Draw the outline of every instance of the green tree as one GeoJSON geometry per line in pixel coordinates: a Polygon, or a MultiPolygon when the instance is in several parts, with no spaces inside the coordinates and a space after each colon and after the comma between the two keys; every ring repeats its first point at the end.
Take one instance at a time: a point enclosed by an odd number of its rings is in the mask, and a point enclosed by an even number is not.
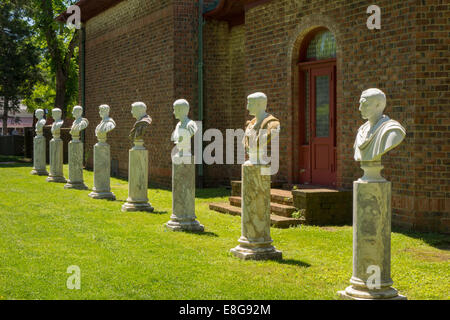
{"type": "Polygon", "coordinates": [[[32,43],[31,39],[33,32],[29,19],[26,18],[26,14],[21,1],[7,0],[3,0],[0,4],[0,101],[3,112],[1,116],[3,128],[2,132],[3,136],[7,133],[8,113],[18,111],[21,99],[31,94],[34,85],[40,77],[40,73],[37,67],[39,60],[39,52],[37,47],[32,43]]]}
{"type": "MultiPolygon", "coordinates": [[[[27,100],[31,108],[36,107],[40,100],[47,99],[52,99],[53,106],[61,109],[65,118],[71,104],[76,103],[78,95],[78,55],[79,31],[76,29],[70,29],[65,25],[55,20],[57,14],[64,12],[68,6],[75,3],[75,0],[29,0],[28,5],[29,15],[34,22],[34,26],[38,35],[36,42],[45,43],[44,50],[45,58],[39,68],[47,75],[41,83],[36,87],[32,97],[27,100]]],[[[48,100],[40,102],[44,105],[48,104],[48,100]]]]}
{"type": "MultiPolygon", "coordinates": [[[[24,99],[23,102],[31,113],[38,108],[50,110],[55,107],[56,87],[56,79],[54,70],[52,67],[51,59],[48,54],[44,54],[42,58],[41,63],[37,66],[40,70],[42,77],[35,85],[32,94],[24,99]]],[[[73,59],[72,57],[70,72],[66,87],[67,96],[66,109],[67,114],[71,114],[72,107],[78,103],[78,50],[76,47],[73,59]]],[[[46,47],[46,43],[44,40],[44,44],[46,47]]]]}

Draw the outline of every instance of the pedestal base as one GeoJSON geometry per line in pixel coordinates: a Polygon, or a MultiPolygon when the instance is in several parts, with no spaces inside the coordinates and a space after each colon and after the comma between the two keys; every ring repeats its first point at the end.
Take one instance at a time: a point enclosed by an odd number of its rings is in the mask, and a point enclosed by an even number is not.
{"type": "Polygon", "coordinates": [[[135,140],[134,142],[135,146],[129,150],[128,185],[128,195],[127,202],[122,205],[122,212],[135,212],[139,211],[152,212],[155,210],[148,201],[148,152],[143,145],[143,140],[135,140]]]}
{"type": "Polygon", "coordinates": [[[135,212],[139,211],[152,212],[154,211],[154,208],[148,203],[137,203],[125,202],[127,203],[123,204],[121,210],[124,212],[135,212]]]}
{"type": "Polygon", "coordinates": [[[244,260],[278,260],[282,259],[282,252],[278,250],[272,245],[273,241],[270,235],[270,175],[263,175],[262,172],[268,170],[269,166],[254,164],[247,162],[242,165],[242,195],[241,236],[238,241],[239,245],[229,251],[235,256],[244,260]]]}
{"type": "Polygon", "coordinates": [[[93,190],[88,196],[94,199],[101,199],[114,200],[116,199],[115,195],[111,192],[110,183],[110,146],[105,142],[99,142],[94,145],[94,185],[93,190]]]}
{"type": "Polygon", "coordinates": [[[186,156],[185,158],[176,156],[173,160],[172,167],[172,214],[169,221],[164,225],[168,230],[177,231],[204,232],[204,226],[199,223],[195,214],[195,170],[194,157],[190,156],[186,156]]]}
{"type": "Polygon", "coordinates": [[[48,176],[49,172],[48,174],[47,170],[43,170],[33,169],[30,173],[30,174],[35,175],[44,176],[48,176]]]}
{"type": "Polygon", "coordinates": [[[67,181],[63,174],[63,141],[59,138],[53,138],[50,142],[50,170],[48,178],[45,180],[48,182],[62,183],[66,183],[67,181]]]}
{"type": "Polygon", "coordinates": [[[341,299],[346,300],[408,300],[404,295],[399,295],[396,289],[392,288],[393,287],[380,290],[359,290],[351,286],[348,286],[345,291],[339,291],[338,294],[341,299]]]}
{"type": "Polygon", "coordinates": [[[68,181],[62,176],[49,176],[46,180],[47,182],[60,183],[65,183],[68,181]]]}
{"type": "Polygon", "coordinates": [[[175,231],[185,231],[200,232],[204,232],[204,226],[200,224],[197,220],[181,221],[172,220],[175,219],[176,218],[171,217],[171,220],[165,224],[165,226],[168,230],[175,231]]]}
{"type": "Polygon", "coordinates": [[[240,245],[230,250],[233,255],[243,260],[282,260],[282,251],[276,250],[273,246],[261,248],[256,247],[254,248],[246,248],[240,245]]]}
{"type": "Polygon", "coordinates": [[[84,190],[88,189],[83,180],[83,143],[78,140],[73,140],[68,144],[69,176],[68,183],[63,187],[66,189],[75,189],[84,190]]]}
{"type": "Polygon", "coordinates": [[[42,176],[44,175],[48,175],[48,173],[46,169],[46,141],[45,137],[39,135],[34,138],[33,143],[33,168],[31,172],[32,175],[38,175],[42,176]]]}
{"type": "Polygon", "coordinates": [[[63,187],[66,189],[73,189],[82,190],[86,190],[89,188],[83,183],[71,183],[70,181],[63,187]]]}
{"type": "Polygon", "coordinates": [[[391,183],[380,176],[380,172],[382,168],[380,161],[366,162],[360,164],[365,172],[364,176],[353,183],[353,273],[348,287],[343,291],[337,292],[342,299],[363,300],[406,300],[405,296],[399,295],[397,290],[392,287],[393,283],[390,273],[391,269],[391,183]]]}
{"type": "Polygon", "coordinates": [[[103,199],[112,200],[116,200],[116,199],[115,195],[111,192],[98,192],[94,191],[90,193],[89,194],[88,196],[94,199],[103,199]]]}

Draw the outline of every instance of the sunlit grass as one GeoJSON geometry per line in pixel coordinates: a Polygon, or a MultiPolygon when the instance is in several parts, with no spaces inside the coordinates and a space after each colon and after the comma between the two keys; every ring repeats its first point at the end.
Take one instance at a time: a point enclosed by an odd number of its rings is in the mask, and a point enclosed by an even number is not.
{"type": "MultiPolygon", "coordinates": [[[[219,214],[208,209],[208,202],[225,201],[230,192],[225,189],[197,189],[196,210],[199,221],[205,225],[206,233],[202,234],[166,231],[162,225],[169,220],[171,212],[171,191],[151,187],[147,193],[156,213],[123,213],[120,209],[127,196],[127,181],[111,178],[111,187],[118,201],[94,200],[88,197],[89,191],[65,190],[62,184],[47,183],[44,177],[30,175],[31,165],[0,165],[0,299],[337,299],[336,292],[348,286],[352,270],[352,227],[322,227],[305,226],[287,229],[271,229],[274,245],[283,252],[283,262],[239,261],[228,252],[235,246],[240,235],[240,217],[219,214]],[[66,288],[67,268],[72,265],[81,267],[81,290],[70,290],[66,288]]],[[[396,288],[410,299],[449,299],[449,258],[448,243],[443,235],[432,234],[392,233],[392,277],[396,288]],[[438,249],[447,244],[447,249],[438,249]]],[[[85,182],[91,188],[93,184],[93,173],[85,170],[85,182]]]]}

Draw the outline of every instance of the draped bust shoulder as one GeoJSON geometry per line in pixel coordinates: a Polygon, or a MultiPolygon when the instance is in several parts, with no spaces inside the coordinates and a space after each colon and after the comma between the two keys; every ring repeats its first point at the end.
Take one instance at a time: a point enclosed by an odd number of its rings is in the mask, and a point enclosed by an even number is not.
{"type": "Polygon", "coordinates": [[[71,128],[71,133],[74,132],[78,131],[78,132],[83,130],[86,129],[89,124],[89,123],[88,119],[84,118],[79,118],[74,121],[71,128]]]}
{"type": "Polygon", "coordinates": [[[112,118],[108,117],[108,118],[103,119],[100,123],[96,128],[95,132],[97,136],[100,134],[105,134],[111,131],[116,127],[116,123],[115,122],[112,118]]]}
{"type": "Polygon", "coordinates": [[[406,131],[402,125],[397,121],[391,119],[387,116],[383,115],[374,128],[370,130],[370,124],[368,121],[359,128],[355,141],[354,146],[355,151],[354,158],[357,161],[375,161],[380,160],[383,155],[400,144],[406,135],[406,131]]]}
{"type": "Polygon", "coordinates": [[[64,122],[63,120],[57,120],[53,122],[51,129],[52,134],[59,133],[62,126],[64,122]]]}
{"type": "Polygon", "coordinates": [[[142,118],[135,122],[135,123],[129,134],[129,139],[133,141],[136,140],[142,140],[145,132],[145,129],[152,123],[152,119],[149,115],[145,114],[142,118]]]}

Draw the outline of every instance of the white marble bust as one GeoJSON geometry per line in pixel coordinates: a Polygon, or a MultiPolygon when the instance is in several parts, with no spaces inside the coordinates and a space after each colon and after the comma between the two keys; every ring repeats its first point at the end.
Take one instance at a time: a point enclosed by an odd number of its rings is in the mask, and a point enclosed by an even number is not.
{"type": "Polygon", "coordinates": [[[55,109],[52,109],[52,116],[54,120],[53,125],[52,123],[51,131],[54,138],[59,138],[60,136],[60,130],[64,122],[61,118],[62,114],[62,113],[61,109],[57,108],[53,108],[55,109]]]}
{"type": "Polygon", "coordinates": [[[43,136],[43,129],[46,123],[46,119],[42,118],[44,117],[44,110],[42,109],[38,109],[35,111],[35,115],[37,119],[37,121],[35,127],[35,131],[37,136],[43,136]]]}
{"type": "Polygon", "coordinates": [[[97,137],[99,142],[106,142],[107,137],[107,133],[111,131],[116,127],[116,123],[113,119],[109,117],[110,107],[107,105],[100,105],[99,108],[99,114],[102,119],[102,120],[95,130],[95,133],[97,137]]]}
{"type": "Polygon", "coordinates": [[[252,120],[247,122],[243,142],[248,158],[247,163],[256,164],[261,164],[263,155],[267,153],[267,148],[272,138],[280,132],[280,121],[272,115],[266,112],[267,104],[267,96],[261,92],[257,92],[249,95],[247,98],[247,109],[250,115],[255,116],[252,120]]]}
{"type": "Polygon", "coordinates": [[[173,107],[174,111],[174,115],[177,120],[181,120],[177,124],[175,129],[172,134],[171,139],[177,146],[178,152],[175,156],[182,157],[191,157],[191,137],[194,136],[198,129],[196,122],[188,118],[188,115],[190,107],[188,101],[184,99],[179,99],[174,102],[173,107]]]}
{"type": "Polygon", "coordinates": [[[360,105],[359,109],[363,119],[369,120],[359,128],[354,145],[355,152],[353,157],[357,161],[381,161],[381,157],[386,153],[400,144],[403,140],[406,134],[404,127],[398,122],[383,114],[386,104],[386,96],[381,90],[374,88],[363,91],[360,100],[360,105]]]}
{"type": "Polygon", "coordinates": [[[72,113],[75,119],[75,120],[72,125],[70,132],[73,141],[79,141],[80,132],[85,129],[86,129],[89,124],[89,121],[85,118],[82,117],[83,109],[81,106],[75,106],[73,109],[72,113]]]}

